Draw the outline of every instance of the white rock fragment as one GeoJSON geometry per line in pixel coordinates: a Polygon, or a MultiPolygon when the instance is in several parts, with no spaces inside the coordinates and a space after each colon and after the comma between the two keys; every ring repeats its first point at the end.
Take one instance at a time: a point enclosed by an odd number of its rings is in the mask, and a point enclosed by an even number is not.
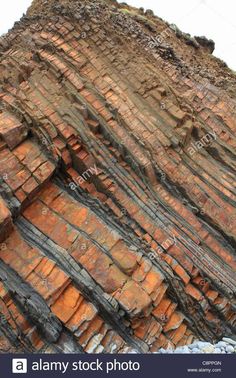
{"type": "Polygon", "coordinates": [[[236,341],[226,337],[224,337],[223,340],[218,342],[214,345],[208,342],[202,341],[196,341],[192,344],[179,347],[174,350],[170,349],[164,349],[162,348],[155,353],[166,354],[174,353],[177,354],[190,354],[188,353],[195,354],[203,353],[214,354],[227,354],[236,353],[236,341]]]}
{"type": "Polygon", "coordinates": [[[201,347],[201,352],[204,353],[213,353],[214,351],[214,346],[213,345],[210,345],[206,346],[202,348],[201,347]]]}
{"type": "Polygon", "coordinates": [[[222,340],[228,343],[236,346],[236,341],[226,337],[222,337],[224,338],[222,340]]]}
{"type": "Polygon", "coordinates": [[[227,347],[226,345],[226,352],[230,353],[234,353],[234,347],[232,345],[228,345],[227,347]]]}

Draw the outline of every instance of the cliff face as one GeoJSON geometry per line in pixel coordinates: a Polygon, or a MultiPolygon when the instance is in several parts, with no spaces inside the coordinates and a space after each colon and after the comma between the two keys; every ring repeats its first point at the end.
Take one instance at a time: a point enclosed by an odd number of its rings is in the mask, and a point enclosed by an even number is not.
{"type": "Polygon", "coordinates": [[[188,344],[197,339],[212,341],[235,333],[236,320],[235,307],[235,238],[236,234],[235,139],[235,76],[224,63],[211,56],[215,43],[204,38],[191,38],[152,14],[110,1],[43,1],[35,0],[27,15],[5,36],[0,39],[0,247],[0,347],[2,351],[85,352],[123,353],[134,350],[145,352],[188,344]]]}

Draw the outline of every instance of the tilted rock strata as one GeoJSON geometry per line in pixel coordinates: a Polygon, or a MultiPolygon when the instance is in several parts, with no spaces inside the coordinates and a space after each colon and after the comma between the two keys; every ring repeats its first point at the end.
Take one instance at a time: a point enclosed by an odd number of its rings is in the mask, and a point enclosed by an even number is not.
{"type": "Polygon", "coordinates": [[[235,333],[236,318],[235,309],[235,237],[236,233],[235,146],[235,76],[223,63],[209,54],[206,40],[201,37],[203,47],[188,43],[165,23],[150,13],[117,4],[113,1],[48,1],[42,7],[42,2],[35,0],[27,15],[0,41],[0,84],[0,169],[1,187],[0,210],[0,307],[0,347],[2,351],[85,352],[101,353],[156,352],[160,348],[174,348],[201,339],[212,342],[235,333]],[[151,45],[152,40],[165,31],[165,43],[151,45]]]}

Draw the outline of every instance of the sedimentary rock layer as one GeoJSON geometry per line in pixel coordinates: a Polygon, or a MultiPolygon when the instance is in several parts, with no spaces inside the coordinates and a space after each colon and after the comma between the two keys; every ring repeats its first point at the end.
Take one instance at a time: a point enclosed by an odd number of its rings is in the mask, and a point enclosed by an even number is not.
{"type": "Polygon", "coordinates": [[[214,43],[204,38],[191,38],[147,11],[139,10],[111,1],[44,1],[35,0],[28,12],[0,42],[0,178],[1,182],[0,215],[0,347],[3,352],[92,352],[96,353],[155,352],[159,349],[190,344],[196,339],[214,342],[235,333],[236,320],[235,305],[236,262],[235,249],[236,224],[235,149],[236,144],[235,99],[235,74],[222,62],[211,55],[214,43]]]}

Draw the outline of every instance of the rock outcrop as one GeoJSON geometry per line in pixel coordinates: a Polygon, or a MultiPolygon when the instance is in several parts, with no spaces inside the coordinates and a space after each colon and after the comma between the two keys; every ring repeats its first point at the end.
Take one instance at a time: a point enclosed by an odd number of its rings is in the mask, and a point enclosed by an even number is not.
{"type": "Polygon", "coordinates": [[[219,60],[212,56],[213,42],[201,37],[193,39],[189,43],[176,32],[176,28],[164,22],[149,11],[139,10],[112,1],[92,0],[76,1],[60,0],[34,1],[28,12],[0,42],[0,351],[27,352],[121,353],[132,352],[151,352],[191,344],[198,339],[214,343],[235,333],[236,323],[235,303],[236,285],[236,237],[235,132],[236,86],[235,75],[219,60]]]}

